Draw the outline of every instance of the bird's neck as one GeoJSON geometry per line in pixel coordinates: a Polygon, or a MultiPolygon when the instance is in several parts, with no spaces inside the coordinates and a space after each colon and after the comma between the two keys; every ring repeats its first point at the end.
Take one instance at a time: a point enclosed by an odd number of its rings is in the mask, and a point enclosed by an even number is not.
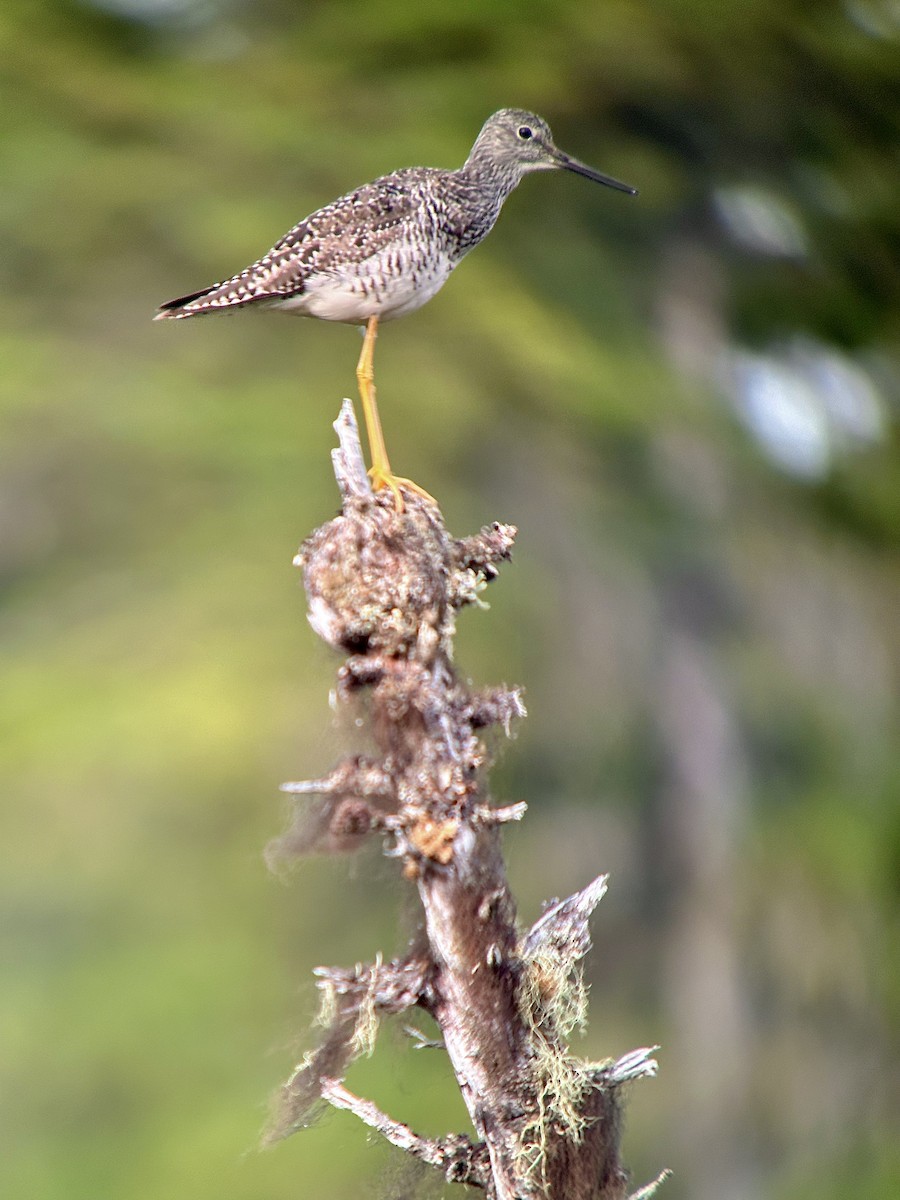
{"type": "Polygon", "coordinates": [[[473,189],[481,192],[499,207],[519,183],[522,177],[521,171],[511,164],[498,163],[496,159],[480,151],[476,144],[463,166],[458,173],[473,189]]]}

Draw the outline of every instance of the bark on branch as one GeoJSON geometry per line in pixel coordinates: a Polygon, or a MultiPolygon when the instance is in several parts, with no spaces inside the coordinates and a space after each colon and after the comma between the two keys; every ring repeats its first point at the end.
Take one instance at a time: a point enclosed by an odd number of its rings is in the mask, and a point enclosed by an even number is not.
{"type": "Polygon", "coordinates": [[[346,401],[335,427],[341,446],[332,455],[343,504],[340,515],[310,535],[295,560],[303,571],[311,624],[320,637],[347,656],[338,673],[337,702],[364,696],[377,756],[346,758],[318,780],[283,785],[298,798],[296,822],[269,850],[273,859],[314,849],[344,850],[375,834],[419,891],[425,936],[405,958],[344,969],[320,968],[322,1039],[284,1084],[270,1136],[281,1137],[307,1123],[323,1103],[348,1110],[400,1148],[440,1170],[447,1179],[479,1187],[493,1200],[625,1200],[628,1180],[619,1155],[622,1087],[657,1070],[650,1049],[635,1051],[616,1062],[586,1063],[569,1053],[568,1036],[587,1016],[579,962],[590,947],[588,919],[607,888],[602,876],[568,899],[552,905],[527,933],[520,931],[501,856],[502,824],[523,817],[525,805],[492,807],[487,790],[488,752],[481,731],[496,725],[505,730],[526,713],[517,687],[472,691],[453,669],[452,652],[456,613],[474,603],[509,556],[517,530],[498,523],[460,541],[448,535],[437,507],[410,493],[400,514],[388,494],[371,494],[351,405],[346,401]],[[380,1018],[418,1007],[436,1020],[475,1131],[475,1141],[462,1135],[427,1140],[347,1090],[342,1082],[353,1058],[371,1049],[380,1018]]]}

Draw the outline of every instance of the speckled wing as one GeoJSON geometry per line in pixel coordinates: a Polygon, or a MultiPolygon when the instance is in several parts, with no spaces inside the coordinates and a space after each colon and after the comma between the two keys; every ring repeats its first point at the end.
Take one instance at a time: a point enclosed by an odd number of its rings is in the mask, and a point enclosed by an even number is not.
{"type": "Polygon", "coordinates": [[[291,302],[290,306],[303,312],[303,297],[309,282],[341,277],[358,269],[365,260],[382,255],[397,238],[398,227],[415,220],[421,207],[421,188],[424,171],[420,168],[396,172],[356,189],[305,218],[280,239],[268,253],[236,275],[206,289],[174,299],[161,306],[155,319],[185,318],[257,303],[277,304],[291,302]]]}

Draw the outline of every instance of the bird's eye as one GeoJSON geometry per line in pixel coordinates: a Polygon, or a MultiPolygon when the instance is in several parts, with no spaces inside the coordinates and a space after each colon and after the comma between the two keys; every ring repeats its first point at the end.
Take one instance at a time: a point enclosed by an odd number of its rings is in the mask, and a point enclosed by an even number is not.
{"type": "Polygon", "coordinates": [[[533,133],[532,129],[526,126],[522,126],[517,130],[518,136],[521,140],[527,140],[533,138],[533,133]]]}

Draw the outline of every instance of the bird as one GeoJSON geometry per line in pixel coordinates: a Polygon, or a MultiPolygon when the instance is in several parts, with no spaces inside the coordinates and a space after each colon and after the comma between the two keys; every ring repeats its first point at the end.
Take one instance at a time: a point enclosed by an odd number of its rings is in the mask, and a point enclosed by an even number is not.
{"type": "Polygon", "coordinates": [[[415,311],[436,295],[460,261],[490,233],[507,198],[528,173],[562,169],[632,196],[638,189],[594,169],[557,148],[547,121],[527,110],[506,107],[486,119],[464,164],[456,169],[414,167],[397,170],[345,194],[300,221],[257,261],[226,280],[161,304],[154,320],[184,319],[256,306],[363,327],[364,339],[356,370],[371,459],[369,474],[374,492],[389,488],[398,511],[403,512],[402,488],[408,488],[430,501],[434,500],[424,489],[391,470],[377,406],[374,382],[374,348],[379,325],[415,311]]]}

